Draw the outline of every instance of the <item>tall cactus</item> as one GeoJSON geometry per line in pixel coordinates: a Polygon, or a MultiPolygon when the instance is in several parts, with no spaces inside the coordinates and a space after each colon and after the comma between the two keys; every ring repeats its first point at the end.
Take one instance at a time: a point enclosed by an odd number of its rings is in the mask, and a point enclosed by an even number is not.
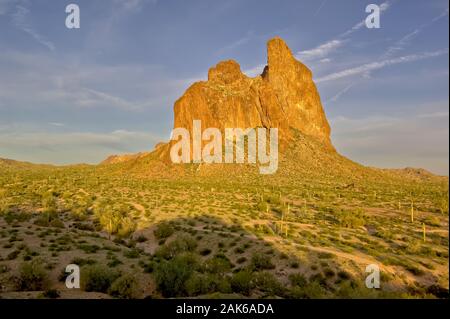
{"type": "Polygon", "coordinates": [[[426,242],[426,227],[424,222],[423,225],[423,241],[426,242]]]}

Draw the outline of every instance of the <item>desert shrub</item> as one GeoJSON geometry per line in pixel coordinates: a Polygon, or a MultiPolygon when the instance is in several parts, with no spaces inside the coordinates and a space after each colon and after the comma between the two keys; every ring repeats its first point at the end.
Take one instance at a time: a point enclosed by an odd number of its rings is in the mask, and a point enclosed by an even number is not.
{"type": "Polygon", "coordinates": [[[404,265],[405,269],[409,271],[411,273],[416,276],[421,276],[425,274],[425,272],[420,268],[412,264],[405,263],[404,265]]]}
{"type": "Polygon", "coordinates": [[[138,282],[135,276],[127,274],[120,277],[114,281],[109,289],[109,294],[114,297],[124,299],[132,299],[137,297],[138,291],[138,282]]]}
{"type": "Polygon", "coordinates": [[[143,262],[142,261],[141,266],[143,269],[144,273],[152,273],[154,271],[155,267],[155,263],[152,261],[151,261],[147,263],[143,262]]]}
{"type": "Polygon", "coordinates": [[[192,252],[196,248],[197,244],[194,238],[188,235],[184,235],[178,237],[174,240],[158,248],[155,254],[158,258],[159,257],[166,259],[172,259],[177,255],[186,252],[192,252]]]}
{"type": "Polygon", "coordinates": [[[351,228],[357,228],[363,226],[365,223],[365,215],[363,211],[361,210],[357,210],[355,211],[340,211],[335,213],[335,216],[339,225],[342,227],[351,228]]]}
{"type": "Polygon", "coordinates": [[[43,227],[48,227],[50,223],[49,215],[42,213],[34,222],[35,225],[43,227]]]}
{"type": "Polygon", "coordinates": [[[117,236],[124,238],[129,237],[136,229],[136,224],[132,218],[128,217],[125,217],[121,219],[120,226],[117,232],[117,236]]]}
{"type": "Polygon", "coordinates": [[[296,286],[291,289],[289,293],[289,297],[291,298],[298,299],[314,299],[325,298],[327,297],[327,293],[325,289],[317,282],[313,281],[313,282],[309,283],[304,286],[296,286]]]}
{"type": "Polygon", "coordinates": [[[328,267],[323,270],[323,271],[326,278],[330,278],[335,276],[335,272],[330,268],[328,267]]]}
{"type": "Polygon", "coordinates": [[[157,287],[164,297],[174,297],[186,295],[185,284],[186,282],[191,276],[198,265],[197,259],[192,254],[182,254],[184,255],[179,255],[170,260],[159,263],[154,270],[154,276],[157,287]]]}
{"type": "Polygon", "coordinates": [[[195,273],[185,282],[185,290],[189,296],[195,296],[212,293],[216,292],[227,293],[231,292],[231,286],[226,278],[222,278],[216,275],[195,273]]]}
{"type": "Polygon", "coordinates": [[[209,259],[204,263],[203,267],[204,271],[209,273],[216,274],[224,275],[230,271],[233,266],[232,262],[231,262],[225,254],[219,253],[220,254],[216,254],[213,258],[209,259]]]}
{"type": "Polygon", "coordinates": [[[118,278],[119,274],[109,268],[102,265],[90,265],[82,268],[81,273],[81,285],[83,289],[88,292],[98,292],[107,293],[112,283],[118,278]]]}
{"type": "Polygon", "coordinates": [[[236,273],[232,276],[230,282],[232,291],[238,293],[240,293],[246,296],[249,296],[254,286],[253,281],[253,276],[251,272],[246,270],[244,270],[236,273]]]}
{"type": "Polygon", "coordinates": [[[0,274],[2,274],[7,273],[10,269],[7,265],[3,264],[0,264],[0,274]]]}
{"type": "Polygon", "coordinates": [[[80,267],[87,265],[92,265],[96,263],[97,263],[97,261],[93,259],[87,258],[76,257],[72,259],[71,264],[74,264],[80,267]]]}
{"type": "Polygon", "coordinates": [[[258,253],[254,253],[252,257],[251,262],[251,267],[255,270],[265,270],[274,269],[275,267],[270,257],[266,255],[258,253]]]}
{"type": "Polygon", "coordinates": [[[429,216],[424,219],[424,223],[428,225],[438,227],[440,226],[440,222],[438,218],[433,216],[429,216]]]}
{"type": "Polygon", "coordinates": [[[17,290],[22,291],[36,291],[43,290],[47,288],[49,283],[48,275],[40,261],[35,260],[30,262],[26,262],[20,265],[19,271],[19,275],[17,279],[16,286],[17,290]]]}
{"type": "Polygon", "coordinates": [[[355,298],[374,298],[378,296],[378,291],[375,289],[369,289],[353,281],[346,281],[341,284],[341,285],[337,290],[335,294],[340,298],[348,298],[346,299],[355,298]]]}
{"type": "Polygon", "coordinates": [[[324,287],[328,286],[327,285],[327,283],[326,279],[322,273],[315,273],[317,274],[313,274],[309,277],[309,281],[310,283],[315,282],[319,284],[324,287]]]}
{"type": "Polygon", "coordinates": [[[124,257],[131,259],[133,259],[138,258],[140,254],[139,250],[133,248],[129,250],[124,252],[124,257]]]}
{"type": "Polygon", "coordinates": [[[349,273],[345,271],[341,270],[340,272],[339,270],[337,274],[339,279],[343,280],[347,280],[351,279],[351,277],[350,273],[349,273]]]}
{"type": "Polygon", "coordinates": [[[298,273],[294,273],[289,275],[289,279],[292,286],[296,286],[303,287],[307,285],[307,281],[303,274],[298,273]]]}
{"type": "Polygon", "coordinates": [[[266,195],[265,197],[264,195],[264,200],[268,203],[274,205],[280,205],[281,203],[281,201],[279,195],[266,195]]]}
{"type": "Polygon", "coordinates": [[[118,237],[123,238],[127,237],[133,233],[136,228],[136,224],[133,219],[127,216],[129,212],[128,212],[126,207],[112,208],[105,205],[99,204],[95,212],[97,219],[97,223],[105,230],[110,234],[117,234],[118,237]]]}
{"type": "Polygon", "coordinates": [[[50,226],[52,227],[59,228],[64,228],[65,226],[63,222],[59,219],[54,219],[50,222],[50,226]]]}
{"type": "MultiPolygon", "coordinates": [[[[8,210],[9,209],[5,208],[6,213],[3,214],[3,217],[5,221],[9,224],[11,224],[15,222],[21,222],[28,221],[31,217],[33,215],[26,213],[17,213],[12,211],[8,211],[8,210]]],[[[1,211],[0,209],[0,213],[1,215],[1,211]]]]}
{"type": "Polygon", "coordinates": [[[281,296],[283,293],[283,287],[282,285],[276,278],[272,273],[265,271],[263,272],[259,272],[255,274],[254,275],[254,284],[256,288],[265,293],[269,296],[281,296]]]}
{"type": "Polygon", "coordinates": [[[73,224],[73,227],[80,230],[89,231],[95,231],[95,227],[92,225],[88,223],[77,222],[73,224]]]}
{"type": "Polygon", "coordinates": [[[110,261],[107,264],[108,267],[112,268],[116,267],[121,264],[123,264],[121,260],[114,256],[115,257],[112,257],[110,261]]]}
{"type": "Polygon", "coordinates": [[[56,198],[55,198],[53,193],[51,192],[46,192],[42,197],[42,206],[44,210],[44,212],[48,213],[55,212],[57,207],[56,198]]]}
{"type": "Polygon", "coordinates": [[[330,259],[334,257],[334,254],[327,252],[319,252],[317,255],[318,258],[321,259],[330,259]]]}
{"type": "Polygon", "coordinates": [[[175,230],[174,229],[170,224],[166,223],[162,223],[158,225],[154,231],[154,234],[157,239],[165,239],[169,237],[173,234],[175,230]]]}
{"type": "Polygon", "coordinates": [[[102,248],[97,245],[83,244],[79,245],[78,244],[77,248],[83,251],[88,254],[93,254],[97,252],[97,251],[101,249],[102,248]]]}
{"type": "Polygon", "coordinates": [[[8,254],[6,258],[8,260],[13,260],[17,258],[20,253],[20,250],[17,249],[13,251],[8,254]]]}
{"type": "Polygon", "coordinates": [[[139,235],[136,239],[137,242],[140,243],[141,243],[145,242],[149,239],[147,238],[143,235],[139,235]]]}
{"type": "Polygon", "coordinates": [[[266,212],[268,207],[267,203],[265,202],[259,202],[256,207],[258,211],[262,212],[266,212]]]}

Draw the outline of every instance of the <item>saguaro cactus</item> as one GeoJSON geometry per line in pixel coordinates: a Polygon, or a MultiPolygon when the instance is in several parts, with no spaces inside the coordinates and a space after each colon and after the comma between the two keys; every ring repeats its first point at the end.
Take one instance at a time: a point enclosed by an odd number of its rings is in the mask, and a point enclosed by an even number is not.
{"type": "Polygon", "coordinates": [[[423,240],[425,243],[426,239],[426,226],[424,222],[423,224],[423,240]]]}

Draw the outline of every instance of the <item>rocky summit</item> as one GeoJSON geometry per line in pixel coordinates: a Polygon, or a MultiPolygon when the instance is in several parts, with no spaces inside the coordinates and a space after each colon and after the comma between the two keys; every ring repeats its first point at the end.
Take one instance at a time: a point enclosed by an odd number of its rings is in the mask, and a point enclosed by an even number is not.
{"type": "Polygon", "coordinates": [[[222,61],[208,71],[208,80],[194,83],[174,105],[174,128],[185,128],[192,132],[193,120],[201,120],[203,127],[214,127],[222,130],[226,128],[249,128],[262,127],[279,129],[281,144],[292,141],[291,127],[319,141],[328,149],[334,150],[330,140],[330,127],[327,121],[321,102],[319,94],[312,78],[312,72],[303,64],[296,60],[286,43],[281,38],[275,38],[268,41],[267,48],[268,61],[262,74],[253,78],[249,77],[242,73],[240,66],[235,60],[222,61]]]}

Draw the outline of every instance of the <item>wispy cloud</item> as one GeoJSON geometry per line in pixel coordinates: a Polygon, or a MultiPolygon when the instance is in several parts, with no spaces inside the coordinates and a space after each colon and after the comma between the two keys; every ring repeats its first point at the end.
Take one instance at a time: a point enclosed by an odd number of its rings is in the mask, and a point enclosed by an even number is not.
{"type": "Polygon", "coordinates": [[[296,55],[296,58],[301,60],[303,61],[307,61],[313,59],[321,59],[327,56],[332,52],[336,50],[344,44],[347,41],[343,40],[334,39],[334,40],[329,41],[322,44],[312,49],[307,50],[303,51],[299,51],[296,55]]]}
{"type": "Polygon", "coordinates": [[[319,7],[314,14],[313,17],[316,17],[324,6],[326,4],[327,0],[323,0],[319,7]]]}
{"type": "Polygon", "coordinates": [[[30,35],[32,38],[42,45],[46,47],[53,52],[55,50],[55,46],[52,42],[48,40],[43,36],[28,22],[28,18],[30,11],[28,8],[20,4],[15,7],[15,11],[12,15],[12,21],[15,26],[19,29],[30,35]]]}
{"type": "Polygon", "coordinates": [[[49,125],[59,127],[64,127],[65,125],[65,124],[57,122],[50,122],[49,125]]]}
{"type": "Polygon", "coordinates": [[[148,3],[152,4],[156,4],[157,2],[157,0],[115,0],[112,2],[118,6],[122,7],[123,9],[131,11],[138,10],[142,9],[143,6],[148,3]]]}
{"type": "Polygon", "coordinates": [[[444,49],[433,52],[428,52],[420,54],[415,54],[389,59],[384,60],[365,64],[327,75],[320,78],[316,79],[316,83],[339,79],[351,76],[365,74],[372,71],[381,69],[392,65],[412,62],[425,59],[436,57],[448,54],[448,49],[444,49]]]}
{"type": "Polygon", "coordinates": [[[329,101],[335,102],[343,95],[347,92],[355,85],[356,85],[356,82],[352,82],[352,83],[348,85],[343,89],[340,91],[335,95],[326,101],[324,102],[331,102],[329,101]]]}
{"type": "Polygon", "coordinates": [[[252,31],[248,31],[247,34],[234,42],[221,48],[218,50],[217,50],[216,54],[220,54],[219,55],[235,49],[249,42],[251,39],[253,35],[253,33],[252,31]]]}
{"type": "MultiPolygon", "coordinates": [[[[365,20],[361,21],[348,30],[342,33],[335,38],[319,45],[314,48],[307,50],[298,52],[296,55],[297,58],[303,61],[307,61],[323,59],[325,58],[338,49],[344,46],[348,42],[350,42],[349,37],[351,35],[358,30],[365,26],[365,20]]],[[[380,5],[380,11],[383,12],[388,10],[391,6],[390,2],[386,1],[380,5]]],[[[324,0],[320,8],[324,5],[325,1],[324,0]]]]}
{"type": "Polygon", "coordinates": [[[430,26],[434,23],[440,20],[445,17],[449,15],[449,11],[447,8],[446,10],[434,18],[429,22],[421,25],[411,32],[407,34],[404,36],[393,45],[389,47],[383,55],[382,58],[388,58],[394,55],[400,51],[404,50],[407,45],[425,29],[430,26]]]}

